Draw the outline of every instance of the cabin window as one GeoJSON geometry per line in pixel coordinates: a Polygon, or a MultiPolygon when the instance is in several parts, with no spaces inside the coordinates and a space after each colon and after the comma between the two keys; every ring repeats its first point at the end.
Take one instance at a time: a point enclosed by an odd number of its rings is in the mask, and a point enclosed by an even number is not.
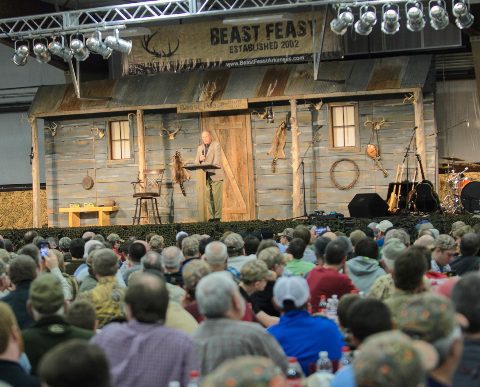
{"type": "Polygon", "coordinates": [[[357,108],[357,104],[353,103],[349,103],[347,104],[329,104],[330,126],[330,147],[336,150],[357,150],[358,146],[358,129],[357,108]]]}
{"type": "Polygon", "coordinates": [[[130,132],[130,128],[129,121],[111,121],[109,124],[110,153],[110,160],[119,160],[130,159],[132,154],[132,146],[131,141],[132,137],[130,132]]]}

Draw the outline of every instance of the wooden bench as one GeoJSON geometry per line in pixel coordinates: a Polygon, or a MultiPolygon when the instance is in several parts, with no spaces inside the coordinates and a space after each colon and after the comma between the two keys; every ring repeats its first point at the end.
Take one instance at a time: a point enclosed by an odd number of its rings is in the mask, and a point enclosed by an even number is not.
{"type": "Polygon", "coordinates": [[[59,208],[59,213],[68,213],[68,223],[69,227],[80,227],[80,214],[94,212],[98,213],[98,226],[106,226],[110,225],[110,213],[118,211],[118,206],[109,206],[107,207],[77,207],[59,208]]]}

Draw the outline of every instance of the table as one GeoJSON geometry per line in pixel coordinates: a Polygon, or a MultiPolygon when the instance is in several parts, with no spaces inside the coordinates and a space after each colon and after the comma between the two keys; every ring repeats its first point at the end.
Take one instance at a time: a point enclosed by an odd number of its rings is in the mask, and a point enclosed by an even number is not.
{"type": "Polygon", "coordinates": [[[68,223],[69,227],[80,227],[80,213],[98,212],[98,226],[106,226],[110,225],[110,213],[118,211],[118,206],[102,206],[98,207],[75,207],[59,208],[59,213],[68,213],[68,223]]]}

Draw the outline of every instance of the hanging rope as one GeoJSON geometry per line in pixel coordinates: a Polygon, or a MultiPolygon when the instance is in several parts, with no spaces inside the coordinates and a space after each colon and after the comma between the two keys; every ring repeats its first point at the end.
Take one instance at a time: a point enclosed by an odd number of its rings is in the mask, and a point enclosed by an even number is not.
{"type": "Polygon", "coordinates": [[[360,174],[360,170],[358,164],[353,160],[351,159],[343,158],[338,160],[333,163],[330,169],[330,179],[332,183],[337,189],[342,190],[349,190],[355,186],[358,181],[360,174]],[[339,164],[343,162],[347,162],[352,164],[354,169],[355,175],[354,179],[353,180],[350,184],[343,186],[338,183],[335,178],[335,170],[338,165],[339,164]]]}

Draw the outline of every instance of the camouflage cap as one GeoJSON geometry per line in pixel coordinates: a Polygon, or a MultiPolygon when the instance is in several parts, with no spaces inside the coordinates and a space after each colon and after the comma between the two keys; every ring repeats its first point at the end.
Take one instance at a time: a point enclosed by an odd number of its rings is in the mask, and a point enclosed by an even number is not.
{"type": "Polygon", "coordinates": [[[183,268],[182,275],[184,283],[185,288],[192,291],[195,290],[196,286],[200,280],[211,272],[209,266],[203,261],[198,259],[194,259],[187,263],[183,268]]]}
{"type": "Polygon", "coordinates": [[[447,298],[437,294],[431,293],[425,293],[411,299],[400,311],[397,321],[397,327],[402,331],[412,337],[432,343],[440,339],[448,337],[453,331],[456,325],[456,316],[454,307],[451,301],[447,298]]]}
{"type": "Polygon", "coordinates": [[[243,239],[240,234],[234,233],[230,233],[225,237],[223,241],[227,247],[228,252],[237,251],[243,248],[244,247],[244,243],[243,239]]]}
{"type": "Polygon", "coordinates": [[[37,277],[31,284],[29,291],[29,298],[34,309],[40,313],[45,314],[54,314],[64,303],[64,296],[61,283],[52,273],[46,273],[37,277]]]}
{"type": "Polygon", "coordinates": [[[356,357],[353,366],[357,387],[372,386],[409,387],[416,387],[424,383],[426,375],[426,367],[436,363],[436,357],[435,350],[426,344],[424,345],[418,345],[406,335],[398,331],[389,331],[372,335],[363,343],[356,357]]]}
{"type": "Polygon", "coordinates": [[[111,243],[119,242],[123,243],[124,241],[119,235],[115,233],[112,233],[107,236],[107,241],[111,243]]]}
{"type": "Polygon", "coordinates": [[[241,281],[247,284],[251,284],[257,281],[266,279],[271,275],[265,262],[260,260],[256,259],[248,262],[243,265],[241,269],[240,276],[241,281]]]}
{"type": "Polygon", "coordinates": [[[272,380],[278,380],[280,383],[285,380],[281,369],[270,359],[258,356],[240,356],[226,361],[206,377],[201,386],[210,387],[222,386],[251,387],[262,387],[271,385],[272,380]]]}
{"type": "Polygon", "coordinates": [[[447,250],[454,249],[456,246],[455,240],[450,236],[446,234],[440,234],[435,240],[433,244],[433,248],[438,248],[442,250],[447,250]]]}
{"type": "Polygon", "coordinates": [[[285,228],[282,232],[277,234],[279,236],[284,236],[288,238],[293,239],[294,228],[285,228]]]}
{"type": "Polygon", "coordinates": [[[454,222],[451,226],[451,233],[455,232],[458,229],[466,225],[465,222],[461,221],[458,221],[454,222]]]}

